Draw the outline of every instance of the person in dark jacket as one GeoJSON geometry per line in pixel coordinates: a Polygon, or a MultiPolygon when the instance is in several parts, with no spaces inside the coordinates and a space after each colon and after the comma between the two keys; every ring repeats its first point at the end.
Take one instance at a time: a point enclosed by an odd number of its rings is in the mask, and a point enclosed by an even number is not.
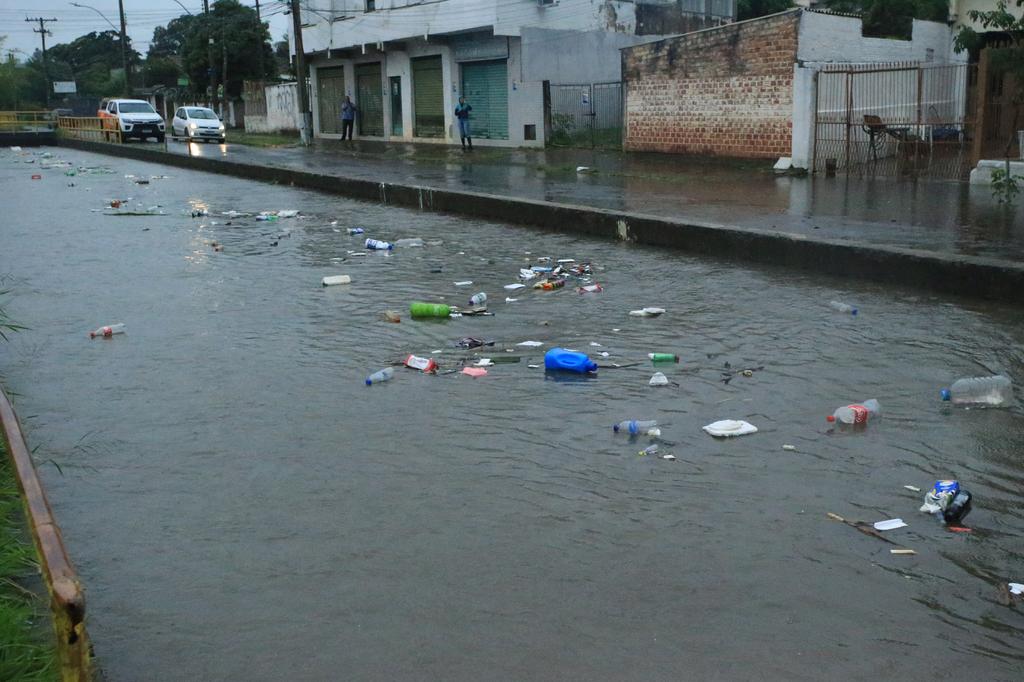
{"type": "Polygon", "coordinates": [[[354,120],[356,112],[356,108],[349,96],[346,96],[341,108],[342,130],[342,140],[346,140],[346,133],[348,140],[352,140],[354,120]]]}
{"type": "Polygon", "coordinates": [[[468,149],[472,150],[472,143],[469,118],[470,113],[473,109],[471,105],[467,104],[464,97],[460,97],[454,112],[458,122],[459,130],[463,149],[466,149],[468,144],[468,149]]]}

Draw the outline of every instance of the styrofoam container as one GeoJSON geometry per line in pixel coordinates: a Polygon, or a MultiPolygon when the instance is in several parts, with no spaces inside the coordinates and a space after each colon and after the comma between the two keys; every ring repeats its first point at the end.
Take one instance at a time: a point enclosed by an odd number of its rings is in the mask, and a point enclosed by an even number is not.
{"type": "Polygon", "coordinates": [[[322,284],[324,287],[337,285],[350,284],[351,282],[351,277],[347,275],[338,275],[334,276],[327,276],[322,279],[322,284]]]}

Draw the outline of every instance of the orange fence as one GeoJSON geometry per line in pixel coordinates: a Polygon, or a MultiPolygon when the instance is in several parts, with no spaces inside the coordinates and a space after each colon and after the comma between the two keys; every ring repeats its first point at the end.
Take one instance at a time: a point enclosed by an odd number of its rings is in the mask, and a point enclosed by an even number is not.
{"type": "Polygon", "coordinates": [[[70,117],[62,116],[57,119],[60,136],[83,140],[112,142],[119,143],[123,141],[117,119],[96,117],[70,117]]]}
{"type": "Polygon", "coordinates": [[[51,597],[51,607],[57,639],[57,648],[60,664],[60,677],[63,682],[89,682],[92,674],[90,646],[85,624],[85,602],[83,590],[77,574],[67,554],[61,534],[41,484],[15,412],[4,391],[0,387],[0,430],[6,442],[9,457],[22,495],[30,530],[38,553],[42,575],[51,597]]]}

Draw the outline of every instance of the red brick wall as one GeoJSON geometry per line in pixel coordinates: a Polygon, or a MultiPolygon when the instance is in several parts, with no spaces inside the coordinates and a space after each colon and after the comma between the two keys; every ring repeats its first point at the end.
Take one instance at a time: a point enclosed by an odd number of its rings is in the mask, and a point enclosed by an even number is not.
{"type": "Polygon", "coordinates": [[[735,24],[647,44],[623,50],[623,69],[626,92],[626,125],[625,146],[627,150],[748,157],[775,157],[791,155],[793,80],[800,12],[793,12],[773,17],[735,24]]]}

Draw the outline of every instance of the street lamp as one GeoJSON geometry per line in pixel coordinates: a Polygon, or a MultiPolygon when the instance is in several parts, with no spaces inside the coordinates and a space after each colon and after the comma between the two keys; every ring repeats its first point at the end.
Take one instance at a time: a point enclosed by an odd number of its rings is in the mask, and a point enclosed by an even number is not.
{"type": "MultiPolygon", "coordinates": [[[[129,87],[129,75],[128,68],[126,31],[122,0],[119,0],[120,16],[121,20],[120,37],[121,46],[122,66],[124,74],[126,91],[129,87]]],[[[90,9],[98,14],[116,31],[118,31],[117,27],[101,12],[94,7],[87,5],[74,2],[70,2],[71,6],[90,9]]]]}
{"type": "Polygon", "coordinates": [[[192,15],[192,12],[184,5],[178,0],[172,0],[181,7],[187,14],[192,15]]]}

